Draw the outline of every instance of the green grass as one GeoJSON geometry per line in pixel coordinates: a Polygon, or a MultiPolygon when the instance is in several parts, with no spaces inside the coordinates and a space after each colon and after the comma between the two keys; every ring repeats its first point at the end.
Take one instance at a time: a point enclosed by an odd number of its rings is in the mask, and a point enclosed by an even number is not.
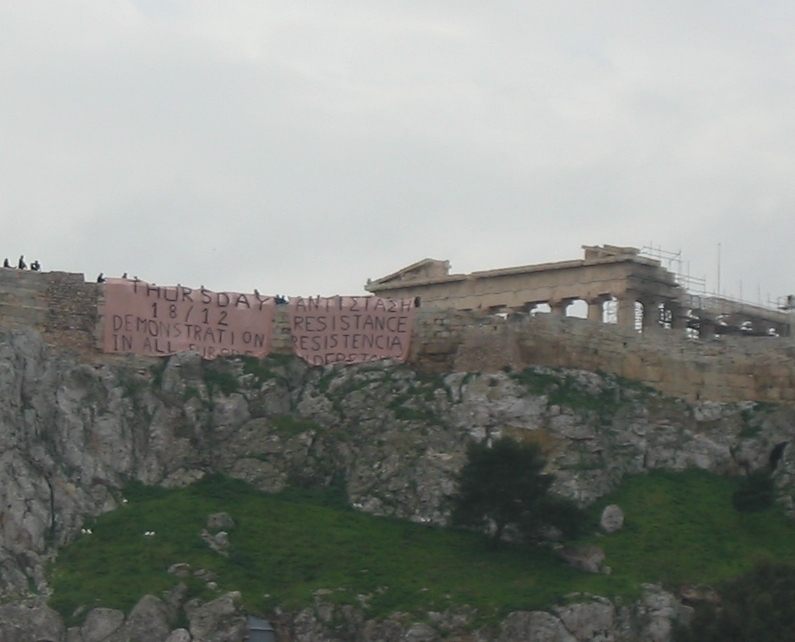
{"type": "Polygon", "coordinates": [[[178,582],[165,572],[172,563],[183,562],[218,572],[221,590],[242,590],[245,605],[251,612],[267,614],[277,605],[287,608],[311,603],[312,593],[319,588],[334,589],[329,599],[355,603],[355,595],[370,594],[368,616],[378,618],[396,610],[421,612],[464,603],[477,607],[483,617],[498,617],[513,609],[545,607],[573,589],[609,593],[609,577],[582,574],[560,563],[548,549],[510,545],[493,547],[476,534],[436,528],[324,506],[306,493],[288,493],[283,497],[256,492],[237,481],[215,477],[181,490],[128,488],[129,505],[99,518],[93,526],[93,535],[85,535],[61,551],[51,577],[54,593],[49,603],[73,624],[72,614],[81,605],[90,608],[99,605],[127,610],[146,592],[158,595],[178,582]],[[230,554],[227,559],[211,552],[198,536],[208,514],[222,510],[229,512],[238,524],[230,533],[230,554]],[[144,530],[155,530],[155,538],[145,538],[144,530]]]}
{"type": "MultiPolygon", "coordinates": [[[[97,519],[92,531],[61,551],[52,572],[53,595],[49,602],[73,624],[80,619],[70,617],[78,606],[104,606],[128,610],[145,593],[160,594],[178,582],[165,572],[172,563],[185,562],[217,572],[220,590],[241,590],[247,610],[267,616],[277,605],[285,609],[309,604],[316,589],[333,589],[325,599],[356,604],[356,595],[369,595],[367,617],[382,617],[394,611],[421,613],[467,603],[478,610],[478,623],[495,620],[514,610],[547,607],[575,591],[633,599],[642,582],[663,582],[671,586],[690,582],[713,583],[746,571],[760,558],[795,561],[795,527],[775,508],[747,515],[733,510],[730,498],[738,482],[699,471],[684,473],[656,473],[628,478],[616,493],[592,508],[594,522],[603,504],[616,502],[625,510],[625,529],[611,536],[585,538],[579,543],[594,543],[604,548],[612,575],[589,575],[563,565],[548,548],[507,544],[492,547],[481,535],[367,515],[342,507],[343,488],[333,488],[334,498],[321,492],[292,489],[278,496],[260,493],[235,480],[215,475],[185,489],[171,490],[134,485],[124,489],[130,504],[97,519]],[[229,512],[238,524],[230,533],[230,554],[227,559],[211,552],[199,537],[208,514],[222,510],[229,512]],[[155,538],[144,538],[144,530],[156,530],[155,538]]],[[[200,582],[191,581],[192,594],[210,597],[200,582]]]]}
{"type": "Polygon", "coordinates": [[[616,534],[592,540],[603,547],[614,573],[631,581],[659,581],[672,586],[688,583],[715,583],[750,570],[756,561],[766,559],[795,562],[795,524],[785,516],[778,505],[756,513],[741,513],[732,507],[732,495],[739,485],[739,480],[721,477],[697,469],[681,473],[659,471],[626,479],[617,493],[605,498],[593,509],[595,514],[607,503],[617,503],[625,512],[625,527],[616,534]]]}

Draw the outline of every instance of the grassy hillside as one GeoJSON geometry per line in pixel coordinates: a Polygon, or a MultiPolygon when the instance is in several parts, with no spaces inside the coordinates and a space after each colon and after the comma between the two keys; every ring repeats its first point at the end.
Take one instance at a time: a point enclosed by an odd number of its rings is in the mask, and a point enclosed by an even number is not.
{"type": "MultiPolygon", "coordinates": [[[[795,527],[775,508],[755,514],[739,514],[730,504],[736,481],[697,471],[675,474],[662,472],[628,478],[617,493],[592,508],[594,527],[601,507],[615,501],[625,510],[626,527],[616,535],[585,537],[581,542],[603,546],[612,575],[594,575],[578,572],[561,563],[548,548],[505,544],[495,547],[476,534],[369,516],[345,508],[341,491],[321,495],[292,491],[275,496],[254,491],[242,483],[216,475],[179,491],[130,485],[124,492],[130,503],[90,524],[92,531],[61,551],[52,572],[53,596],[49,603],[72,622],[81,620],[86,610],[99,605],[128,610],[143,593],[160,594],[178,581],[165,570],[178,561],[216,572],[219,591],[241,590],[248,610],[266,615],[277,605],[287,608],[310,604],[317,589],[332,589],[323,599],[362,605],[371,618],[397,610],[423,612],[464,604],[477,608],[481,620],[497,618],[512,610],[540,608],[565,600],[566,595],[577,590],[608,596],[632,597],[638,593],[640,583],[662,581],[670,586],[692,582],[713,583],[747,570],[760,558],[795,561],[795,527]],[[199,536],[209,514],[220,511],[229,512],[238,525],[231,532],[228,558],[212,552],[199,536]]],[[[214,596],[198,579],[190,578],[191,592],[208,598],[214,596]]]]}
{"type": "Polygon", "coordinates": [[[626,573],[636,580],[659,581],[672,586],[695,582],[714,583],[748,571],[756,561],[771,560],[795,562],[795,524],[785,516],[778,506],[756,513],[742,513],[733,508],[731,498],[738,482],[699,470],[692,470],[685,473],[658,472],[630,477],[616,493],[606,499],[621,506],[626,516],[625,528],[617,533],[598,539],[607,554],[607,562],[620,574],[626,573]]]}

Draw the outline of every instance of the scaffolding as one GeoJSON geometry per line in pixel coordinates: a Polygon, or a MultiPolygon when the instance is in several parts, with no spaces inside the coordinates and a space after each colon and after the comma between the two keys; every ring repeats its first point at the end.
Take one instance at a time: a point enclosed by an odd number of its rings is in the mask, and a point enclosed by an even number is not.
{"type": "Polygon", "coordinates": [[[768,294],[768,301],[763,302],[760,295],[758,301],[752,302],[742,297],[742,291],[739,297],[730,296],[720,292],[708,291],[706,277],[695,277],[690,274],[690,262],[683,259],[681,250],[674,252],[664,249],[651,243],[641,248],[639,255],[659,261],[661,265],[674,275],[676,283],[686,291],[686,301],[698,301],[698,304],[693,306],[719,313],[723,312],[725,308],[735,308],[739,306],[746,306],[771,310],[791,312],[795,309],[795,296],[791,295],[779,297],[773,301],[768,294]]]}
{"type": "Polygon", "coordinates": [[[653,242],[647,246],[643,246],[640,251],[639,255],[659,261],[668,271],[673,273],[677,284],[691,294],[707,295],[706,277],[697,277],[690,274],[690,262],[683,259],[681,250],[674,252],[662,249],[660,246],[654,247],[653,242]]]}

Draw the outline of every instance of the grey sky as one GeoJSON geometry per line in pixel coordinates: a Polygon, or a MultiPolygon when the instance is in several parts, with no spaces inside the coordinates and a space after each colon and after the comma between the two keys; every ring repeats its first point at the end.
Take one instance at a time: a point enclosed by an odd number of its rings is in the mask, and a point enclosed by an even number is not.
{"type": "Polygon", "coordinates": [[[118,275],[125,271],[154,282],[287,294],[357,294],[365,281],[426,257],[449,259],[459,272],[580,257],[582,244],[658,245],[684,254],[692,273],[716,285],[718,242],[722,253],[721,289],[753,300],[795,292],[795,215],[795,4],[784,2],[536,2],[351,1],[9,0],[0,4],[0,256],[38,258],[45,268],[118,275]]]}

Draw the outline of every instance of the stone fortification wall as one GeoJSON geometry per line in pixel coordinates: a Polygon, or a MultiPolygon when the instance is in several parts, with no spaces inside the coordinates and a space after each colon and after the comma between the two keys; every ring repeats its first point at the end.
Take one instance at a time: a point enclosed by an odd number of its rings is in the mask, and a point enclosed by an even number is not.
{"type": "Polygon", "coordinates": [[[708,340],[689,339],[677,331],[648,331],[641,334],[631,329],[569,317],[562,318],[547,314],[535,315],[514,314],[507,317],[450,311],[422,309],[412,348],[411,360],[422,369],[438,372],[449,370],[483,372],[496,371],[506,366],[518,369],[531,365],[538,365],[604,371],[642,382],[667,394],[691,400],[795,402],[795,343],[791,338],[727,336],[708,340]]]}
{"type": "MultiPolygon", "coordinates": [[[[643,382],[667,394],[691,400],[795,402],[795,342],[792,338],[728,336],[707,340],[688,339],[680,332],[649,330],[640,334],[629,328],[552,315],[511,314],[506,318],[489,314],[424,307],[418,309],[409,361],[426,372],[474,371],[481,372],[497,371],[507,366],[517,369],[530,365],[600,370],[643,382]]],[[[0,324],[5,327],[36,327],[52,342],[98,354],[103,322],[102,285],[85,281],[83,274],[0,269],[0,324]]],[[[283,354],[292,352],[287,306],[277,306],[274,322],[272,351],[283,354]]]]}
{"type": "Polygon", "coordinates": [[[0,321],[3,327],[35,327],[47,335],[71,347],[90,348],[96,345],[97,328],[99,320],[98,305],[100,286],[95,283],[86,282],[83,274],[60,272],[39,272],[4,268],[0,268],[0,321]]]}
{"type": "MultiPolygon", "coordinates": [[[[689,400],[795,402],[795,342],[792,338],[727,336],[707,340],[689,339],[682,332],[661,330],[639,333],[632,329],[570,317],[562,318],[551,314],[498,316],[485,313],[429,308],[418,308],[409,362],[426,372],[495,372],[507,366],[517,369],[532,365],[605,371],[644,383],[664,393],[689,400]]],[[[287,354],[292,351],[287,309],[276,310],[273,351],[287,354]]]]}

